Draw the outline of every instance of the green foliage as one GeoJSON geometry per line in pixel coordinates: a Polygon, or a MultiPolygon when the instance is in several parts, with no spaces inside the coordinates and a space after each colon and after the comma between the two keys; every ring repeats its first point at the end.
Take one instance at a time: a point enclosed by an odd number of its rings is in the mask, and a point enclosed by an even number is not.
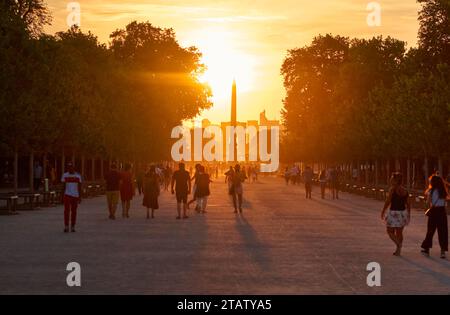
{"type": "Polygon", "coordinates": [[[202,110],[210,106],[210,88],[198,81],[198,75],[204,71],[204,66],[200,62],[201,55],[195,47],[183,48],[177,42],[173,30],[156,28],[149,23],[132,22],[123,30],[117,30],[111,36],[111,47],[101,44],[92,33],[84,33],[76,27],[52,36],[38,33],[40,27],[48,21],[46,8],[41,1],[8,1],[1,4],[4,9],[0,13],[0,65],[2,69],[0,76],[0,141],[13,149],[59,152],[63,149],[88,155],[98,155],[126,160],[157,160],[167,158],[171,129],[186,119],[194,117],[202,110]]]}
{"type": "Polygon", "coordinates": [[[283,119],[287,129],[282,143],[287,144],[282,156],[294,159],[328,161],[385,158],[436,156],[450,156],[450,88],[450,29],[449,24],[450,0],[418,0],[423,5],[420,14],[419,47],[406,51],[406,43],[392,38],[351,39],[328,35],[316,37],[309,46],[289,51],[281,69],[287,94],[284,102],[283,119]]]}

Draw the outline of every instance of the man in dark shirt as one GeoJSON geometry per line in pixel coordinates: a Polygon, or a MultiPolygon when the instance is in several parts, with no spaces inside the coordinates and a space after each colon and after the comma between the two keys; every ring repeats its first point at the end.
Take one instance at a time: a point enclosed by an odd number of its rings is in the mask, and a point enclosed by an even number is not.
{"type": "Polygon", "coordinates": [[[187,212],[187,198],[191,191],[191,187],[190,174],[185,169],[185,164],[180,162],[179,166],[179,170],[174,172],[172,177],[171,188],[172,194],[176,194],[177,206],[177,210],[178,214],[177,219],[181,219],[181,208],[183,205],[183,219],[188,219],[187,212]],[[173,189],[175,185],[175,190],[173,189]]]}
{"type": "Polygon", "coordinates": [[[109,170],[105,176],[106,188],[106,195],[109,213],[109,219],[115,220],[115,215],[117,207],[119,200],[120,182],[121,178],[120,173],[119,173],[115,164],[112,164],[109,170]]]}

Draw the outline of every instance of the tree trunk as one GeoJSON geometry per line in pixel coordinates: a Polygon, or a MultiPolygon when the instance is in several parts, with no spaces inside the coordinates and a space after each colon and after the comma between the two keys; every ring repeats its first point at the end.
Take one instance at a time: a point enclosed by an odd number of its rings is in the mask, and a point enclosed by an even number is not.
{"type": "Polygon", "coordinates": [[[367,186],[369,182],[369,163],[367,160],[365,163],[365,185],[367,186]]]}
{"type": "Polygon", "coordinates": [[[100,179],[103,180],[104,176],[104,162],[103,158],[101,159],[100,160],[101,164],[100,165],[100,179]]]}
{"type": "Polygon", "coordinates": [[[44,152],[42,160],[43,160],[43,177],[45,181],[45,178],[47,178],[47,170],[48,166],[47,159],[47,152],[44,152]]]}
{"type": "Polygon", "coordinates": [[[95,167],[96,161],[95,157],[92,157],[91,162],[91,180],[94,181],[95,181],[96,177],[95,179],[96,176],[95,175],[95,167]]]}
{"type": "Polygon", "coordinates": [[[375,171],[374,180],[375,186],[378,186],[379,168],[378,170],[378,160],[379,159],[375,160],[375,171]]]}
{"type": "Polygon", "coordinates": [[[31,192],[34,192],[34,151],[32,150],[30,151],[29,160],[29,188],[31,192]]]}
{"type": "Polygon", "coordinates": [[[14,194],[17,194],[18,190],[18,148],[17,143],[14,148],[14,157],[13,166],[14,178],[14,182],[13,186],[14,194]]]}
{"type": "Polygon", "coordinates": [[[407,162],[407,180],[406,184],[408,189],[411,189],[411,161],[408,157],[407,162]]]}
{"type": "Polygon", "coordinates": [[[425,155],[423,169],[424,177],[425,189],[428,185],[428,157],[426,156],[425,155]]]}
{"type": "Polygon", "coordinates": [[[386,162],[386,185],[389,186],[390,182],[389,184],[390,180],[390,163],[389,158],[386,162]]]}
{"type": "Polygon", "coordinates": [[[62,151],[61,162],[61,176],[58,176],[61,178],[65,171],[65,163],[66,165],[65,152],[63,147],[62,151]]]}
{"type": "Polygon", "coordinates": [[[81,175],[83,179],[84,180],[86,176],[85,171],[85,155],[83,154],[81,158],[81,175]]]}

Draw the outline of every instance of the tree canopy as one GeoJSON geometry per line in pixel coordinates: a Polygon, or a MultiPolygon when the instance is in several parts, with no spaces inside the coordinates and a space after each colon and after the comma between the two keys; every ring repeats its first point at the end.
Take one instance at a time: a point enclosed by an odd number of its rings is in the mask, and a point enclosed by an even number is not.
{"type": "Polygon", "coordinates": [[[158,160],[168,158],[170,141],[170,130],[186,119],[192,118],[211,105],[209,87],[197,79],[206,67],[201,63],[201,53],[194,47],[180,47],[173,29],[161,29],[147,22],[132,22],[123,29],[116,30],[111,35],[110,46],[100,43],[95,34],[83,32],[77,27],[52,35],[41,33],[42,26],[49,22],[50,17],[43,0],[24,1],[2,1],[0,15],[0,90],[0,141],[12,150],[59,152],[64,149],[88,155],[133,160],[158,160]]]}
{"type": "Polygon", "coordinates": [[[284,160],[335,161],[345,161],[361,159],[437,156],[449,156],[450,114],[449,88],[450,40],[449,15],[450,1],[418,0],[423,5],[420,14],[419,46],[407,51],[405,42],[389,37],[376,37],[369,39],[352,39],[328,34],[317,36],[310,45],[300,48],[289,50],[281,68],[286,92],[282,114],[286,130],[283,140],[284,160]]]}

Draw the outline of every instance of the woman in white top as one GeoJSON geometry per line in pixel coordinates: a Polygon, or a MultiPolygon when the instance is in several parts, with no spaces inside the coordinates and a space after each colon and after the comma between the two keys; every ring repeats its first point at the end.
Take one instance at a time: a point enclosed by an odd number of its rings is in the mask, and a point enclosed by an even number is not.
{"type": "Polygon", "coordinates": [[[432,246],[434,234],[437,228],[439,241],[441,249],[441,258],[446,259],[446,253],[448,250],[448,220],[445,206],[448,195],[443,179],[439,176],[434,175],[430,179],[430,184],[429,188],[426,192],[430,209],[427,213],[428,217],[428,224],[426,237],[422,244],[422,253],[427,256],[429,256],[429,251],[432,246]]]}

